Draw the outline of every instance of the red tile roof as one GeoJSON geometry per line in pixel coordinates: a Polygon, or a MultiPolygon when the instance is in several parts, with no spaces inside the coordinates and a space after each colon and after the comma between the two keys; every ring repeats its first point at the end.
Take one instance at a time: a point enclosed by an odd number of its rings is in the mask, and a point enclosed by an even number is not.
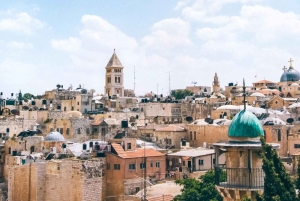
{"type": "Polygon", "coordinates": [[[118,155],[119,156],[123,158],[135,158],[148,157],[165,156],[162,153],[153,149],[138,149],[131,151],[124,151],[124,150],[120,144],[113,143],[111,144],[113,148],[117,153],[118,155]]]}

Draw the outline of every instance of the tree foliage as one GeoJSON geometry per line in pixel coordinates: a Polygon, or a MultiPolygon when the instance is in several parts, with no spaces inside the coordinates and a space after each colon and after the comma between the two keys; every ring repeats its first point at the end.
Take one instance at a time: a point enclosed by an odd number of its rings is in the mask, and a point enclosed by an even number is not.
{"type": "Polygon", "coordinates": [[[23,96],[23,100],[30,100],[31,99],[33,95],[29,93],[25,93],[23,96]]]}
{"type": "Polygon", "coordinates": [[[297,173],[297,177],[295,183],[296,188],[299,189],[300,189],[300,156],[298,159],[297,173]]]}
{"type": "Polygon", "coordinates": [[[174,199],[174,201],[201,201],[205,200],[216,201],[223,201],[222,197],[219,193],[215,188],[215,183],[214,185],[215,179],[215,174],[213,170],[209,170],[205,175],[202,175],[199,179],[201,180],[197,180],[193,178],[190,178],[182,180],[176,180],[175,183],[183,186],[182,193],[181,195],[177,195],[174,199]]]}
{"type": "Polygon", "coordinates": [[[262,168],[263,168],[265,174],[264,181],[264,193],[261,195],[257,194],[257,201],[293,201],[297,200],[295,190],[291,178],[287,173],[284,166],[281,161],[278,155],[276,150],[272,149],[272,146],[267,144],[262,137],[261,140],[263,151],[262,156],[263,160],[263,164],[262,168]]]}
{"type": "Polygon", "coordinates": [[[171,91],[171,95],[175,97],[177,100],[185,98],[186,96],[190,96],[194,94],[190,91],[185,89],[183,90],[173,90],[171,91]]]}

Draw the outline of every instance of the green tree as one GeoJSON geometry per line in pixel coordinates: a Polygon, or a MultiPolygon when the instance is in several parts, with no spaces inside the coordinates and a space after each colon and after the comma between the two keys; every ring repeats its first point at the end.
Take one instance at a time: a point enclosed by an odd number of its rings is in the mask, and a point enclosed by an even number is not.
{"type": "Polygon", "coordinates": [[[31,99],[33,95],[29,93],[25,93],[23,96],[23,100],[30,100],[31,99]]]}
{"type": "Polygon", "coordinates": [[[277,151],[272,148],[272,146],[266,143],[262,136],[261,141],[263,150],[262,155],[263,160],[263,164],[262,168],[265,174],[264,181],[264,193],[261,195],[257,194],[257,201],[293,201],[297,200],[294,186],[290,177],[287,173],[277,153],[277,151]]]}
{"type": "Polygon", "coordinates": [[[300,189],[300,156],[298,159],[297,173],[297,177],[295,183],[296,188],[299,189],[300,189]]]}
{"type": "Polygon", "coordinates": [[[214,185],[215,179],[215,174],[213,170],[209,170],[205,175],[202,175],[199,179],[201,180],[197,180],[193,178],[190,178],[182,180],[176,180],[175,183],[183,186],[182,193],[181,195],[177,195],[174,199],[174,201],[201,201],[205,200],[216,201],[223,201],[222,197],[219,193],[215,188],[215,183],[214,185]]]}
{"type": "Polygon", "coordinates": [[[190,96],[194,94],[190,91],[185,89],[183,90],[173,90],[171,91],[171,95],[177,99],[177,100],[185,98],[186,96],[190,96]]]}

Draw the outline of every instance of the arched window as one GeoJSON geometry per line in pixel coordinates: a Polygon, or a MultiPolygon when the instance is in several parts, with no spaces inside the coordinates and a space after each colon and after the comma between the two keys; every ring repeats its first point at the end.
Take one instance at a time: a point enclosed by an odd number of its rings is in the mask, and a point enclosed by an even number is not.
{"type": "Polygon", "coordinates": [[[118,83],[120,83],[120,77],[118,77],[118,83]]]}
{"type": "Polygon", "coordinates": [[[9,147],[8,150],[8,154],[11,154],[11,147],[9,147]]]}
{"type": "Polygon", "coordinates": [[[115,83],[117,83],[117,77],[115,77],[115,83]]]}

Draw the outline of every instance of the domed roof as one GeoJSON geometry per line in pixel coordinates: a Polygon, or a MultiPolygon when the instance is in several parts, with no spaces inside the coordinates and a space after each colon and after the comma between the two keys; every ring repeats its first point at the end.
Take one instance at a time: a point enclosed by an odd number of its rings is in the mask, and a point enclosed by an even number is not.
{"type": "Polygon", "coordinates": [[[48,133],[44,139],[46,141],[50,141],[54,142],[61,141],[65,141],[65,137],[64,139],[63,135],[56,131],[52,132],[49,133],[49,135],[48,133]]]}
{"type": "Polygon", "coordinates": [[[297,83],[292,83],[291,86],[299,86],[299,84],[297,83]]]}
{"type": "Polygon", "coordinates": [[[228,136],[231,137],[256,138],[257,137],[263,136],[264,132],[261,124],[257,118],[254,114],[248,111],[244,110],[242,110],[233,118],[228,130],[228,136]]]}
{"type": "Polygon", "coordinates": [[[293,81],[293,82],[295,81],[299,81],[300,79],[300,73],[292,67],[291,67],[283,73],[280,79],[280,82],[284,82],[293,81]]]}

